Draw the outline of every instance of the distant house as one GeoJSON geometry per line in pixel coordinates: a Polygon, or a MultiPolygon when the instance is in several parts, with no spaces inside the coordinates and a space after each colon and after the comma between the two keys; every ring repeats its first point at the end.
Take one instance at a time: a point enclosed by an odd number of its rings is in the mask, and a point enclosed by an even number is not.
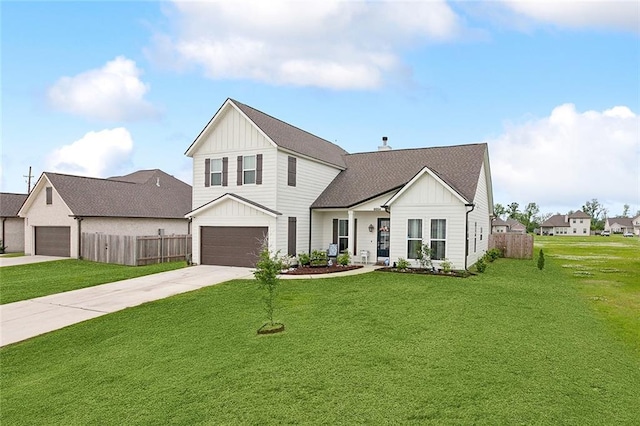
{"type": "Polygon", "coordinates": [[[19,217],[18,213],[20,209],[27,197],[27,194],[0,193],[0,221],[1,231],[0,240],[2,240],[2,244],[5,248],[5,252],[24,252],[24,219],[19,217]]]}
{"type": "Polygon", "coordinates": [[[253,266],[262,241],[267,241],[272,251],[292,255],[335,247],[336,251],[349,253],[354,261],[392,262],[404,257],[417,266],[417,248],[424,244],[429,246],[436,264],[446,257],[458,270],[472,265],[487,251],[493,200],[487,143],[414,149],[392,150],[385,137],[378,151],[350,154],[337,145],[232,99],[227,99],[185,153],[193,159],[193,209],[187,216],[193,220],[193,262],[201,264],[253,266]]]}
{"type": "Polygon", "coordinates": [[[632,223],[634,228],[634,234],[640,236],[640,214],[632,219],[632,223]]]}
{"type": "Polygon", "coordinates": [[[505,221],[498,217],[492,220],[492,233],[515,233],[526,234],[526,228],[523,224],[518,221],[514,219],[508,219],[505,221]]]}
{"type": "Polygon", "coordinates": [[[540,225],[541,235],[572,236],[590,236],[591,218],[590,216],[581,211],[576,212],[568,215],[555,214],[540,225]]]}
{"type": "Polygon", "coordinates": [[[613,218],[607,218],[605,222],[604,230],[613,233],[624,233],[628,232],[635,233],[634,227],[633,218],[623,217],[615,217],[613,218]]]}
{"type": "Polygon", "coordinates": [[[183,217],[191,208],[191,186],[160,170],[141,170],[128,175],[103,179],[45,172],[41,176],[19,212],[19,216],[24,218],[24,254],[31,254],[70,257],[80,257],[82,252],[81,243],[81,233],[100,233],[114,235],[131,235],[135,236],[165,234],[189,234],[189,221],[183,217]]]}

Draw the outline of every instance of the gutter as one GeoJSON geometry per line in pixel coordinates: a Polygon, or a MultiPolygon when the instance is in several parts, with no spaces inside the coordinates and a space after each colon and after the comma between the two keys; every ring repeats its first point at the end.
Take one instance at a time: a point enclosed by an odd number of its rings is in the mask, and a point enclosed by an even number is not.
{"type": "Polygon", "coordinates": [[[468,267],[467,262],[469,250],[469,213],[471,213],[475,208],[475,204],[471,203],[469,204],[465,204],[465,207],[471,207],[471,209],[466,211],[465,230],[465,248],[464,267],[465,271],[468,271],[468,267]]]}

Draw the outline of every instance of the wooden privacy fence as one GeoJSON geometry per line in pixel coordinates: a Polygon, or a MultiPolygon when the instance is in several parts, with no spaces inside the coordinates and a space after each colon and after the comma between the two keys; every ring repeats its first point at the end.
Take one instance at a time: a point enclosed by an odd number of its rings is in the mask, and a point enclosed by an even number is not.
{"type": "Polygon", "coordinates": [[[490,234],[489,239],[489,249],[497,248],[501,250],[505,258],[528,259],[532,259],[533,255],[533,236],[527,234],[505,233],[499,233],[497,234],[490,234]]]}
{"type": "Polygon", "coordinates": [[[135,266],[181,260],[191,256],[191,245],[192,239],[191,235],[164,235],[144,236],[110,235],[91,233],[82,233],[82,259],[105,263],[111,263],[135,266]]]}

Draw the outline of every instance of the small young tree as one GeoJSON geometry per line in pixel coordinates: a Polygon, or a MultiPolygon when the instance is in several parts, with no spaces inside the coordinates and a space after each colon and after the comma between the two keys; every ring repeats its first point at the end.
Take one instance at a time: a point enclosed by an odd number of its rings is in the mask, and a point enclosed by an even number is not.
{"type": "Polygon", "coordinates": [[[537,261],[537,266],[539,270],[543,270],[544,268],[545,261],[543,251],[544,250],[540,249],[537,261]]]}
{"type": "Polygon", "coordinates": [[[430,247],[426,244],[419,246],[416,251],[416,258],[421,268],[425,269],[433,267],[430,256],[431,255],[431,251],[430,247]]]}
{"type": "Polygon", "coordinates": [[[275,326],[274,317],[274,313],[278,287],[280,281],[279,274],[282,268],[282,262],[279,253],[271,254],[266,244],[263,244],[256,267],[254,275],[261,289],[265,290],[265,294],[263,297],[265,311],[267,316],[269,326],[275,326]]]}

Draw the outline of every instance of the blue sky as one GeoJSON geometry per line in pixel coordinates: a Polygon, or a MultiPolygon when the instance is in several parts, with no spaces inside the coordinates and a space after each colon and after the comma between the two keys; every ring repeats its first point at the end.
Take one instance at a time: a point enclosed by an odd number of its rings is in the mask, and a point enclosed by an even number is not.
{"type": "Polygon", "coordinates": [[[2,155],[0,189],[5,192],[26,192],[25,174],[32,165],[35,179],[44,171],[106,177],[157,167],[191,184],[191,162],[183,153],[228,96],[356,152],[376,150],[383,135],[394,149],[489,142],[495,201],[502,204],[535,202],[548,214],[577,209],[594,197],[608,208],[610,217],[621,213],[626,202],[634,214],[640,207],[640,6],[634,1],[476,2],[413,1],[221,1],[213,2],[1,2],[2,155]]]}

